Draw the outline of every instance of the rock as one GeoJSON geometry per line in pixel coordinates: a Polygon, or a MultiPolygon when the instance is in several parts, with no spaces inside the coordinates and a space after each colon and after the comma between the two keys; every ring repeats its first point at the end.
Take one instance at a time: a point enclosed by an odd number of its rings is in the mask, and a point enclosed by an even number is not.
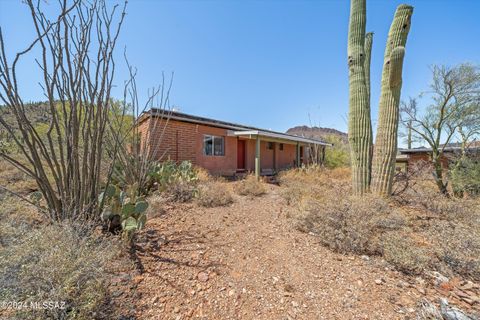
{"type": "Polygon", "coordinates": [[[361,259],[365,261],[369,261],[370,259],[370,257],[366,255],[362,255],[361,258],[361,259]]]}
{"type": "Polygon", "coordinates": [[[375,279],[375,283],[378,285],[381,285],[383,283],[382,279],[375,279]]]}
{"type": "Polygon", "coordinates": [[[202,282],[207,282],[209,279],[209,275],[205,272],[199,272],[197,276],[197,279],[202,282]]]}
{"type": "Polygon", "coordinates": [[[293,301],[291,302],[293,307],[296,308],[300,305],[295,301],[293,301]]]}
{"type": "Polygon", "coordinates": [[[173,311],[175,313],[179,313],[180,312],[180,308],[177,306],[176,306],[173,311]]]}
{"type": "Polygon", "coordinates": [[[228,294],[229,296],[233,296],[235,294],[235,290],[234,289],[230,289],[232,290],[229,290],[228,294]]]}
{"type": "Polygon", "coordinates": [[[445,320],[473,320],[475,319],[471,317],[458,308],[452,307],[449,304],[447,299],[441,297],[440,302],[440,310],[442,315],[445,320]]]}
{"type": "Polygon", "coordinates": [[[443,283],[445,283],[449,281],[449,278],[445,277],[447,276],[444,276],[438,272],[436,271],[432,271],[434,272],[430,272],[426,274],[432,278],[433,278],[434,282],[436,286],[440,286],[443,283]]]}

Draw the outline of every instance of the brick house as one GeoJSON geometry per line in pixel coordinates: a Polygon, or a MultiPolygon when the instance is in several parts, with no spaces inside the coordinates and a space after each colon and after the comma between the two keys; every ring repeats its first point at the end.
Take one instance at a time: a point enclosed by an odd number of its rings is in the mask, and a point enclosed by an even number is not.
{"type": "Polygon", "coordinates": [[[240,172],[253,172],[257,175],[265,175],[272,174],[280,170],[298,166],[312,162],[320,162],[324,160],[325,152],[325,147],[331,145],[322,141],[222,121],[171,111],[152,109],[142,114],[138,119],[139,131],[142,143],[156,159],[163,160],[169,159],[178,162],[187,160],[198,166],[202,167],[214,174],[227,175],[234,175],[240,172]]]}
{"type": "MultiPolygon", "coordinates": [[[[397,170],[403,171],[407,171],[409,167],[413,165],[422,161],[429,162],[431,161],[432,148],[420,147],[419,148],[403,149],[399,149],[399,153],[396,158],[396,166],[397,170]]],[[[443,147],[444,147],[443,153],[440,157],[443,169],[448,169],[451,162],[454,161],[460,157],[461,149],[460,144],[456,143],[451,143],[443,147]]],[[[480,159],[480,142],[475,141],[466,148],[466,152],[469,157],[480,159]]]]}

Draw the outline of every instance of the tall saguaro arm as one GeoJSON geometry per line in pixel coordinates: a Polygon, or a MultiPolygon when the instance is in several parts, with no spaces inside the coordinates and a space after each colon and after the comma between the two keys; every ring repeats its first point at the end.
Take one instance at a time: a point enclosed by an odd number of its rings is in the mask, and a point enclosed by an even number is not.
{"type": "Polygon", "coordinates": [[[365,70],[369,67],[371,42],[367,42],[367,48],[365,47],[366,41],[366,0],[351,0],[348,40],[348,58],[349,80],[349,112],[348,135],[351,153],[352,171],[352,184],[354,194],[361,195],[367,191],[370,178],[371,160],[370,152],[372,143],[372,134],[369,95],[369,76],[370,72],[365,70]],[[367,60],[365,49],[369,52],[367,60]]]}
{"type": "Polygon", "coordinates": [[[385,51],[382,79],[381,96],[379,106],[379,117],[377,127],[377,132],[375,142],[375,148],[372,163],[372,175],[371,190],[378,195],[387,196],[391,195],[395,166],[395,161],[397,149],[398,126],[399,120],[399,109],[402,80],[403,63],[405,54],[405,47],[411,23],[411,17],[413,13],[413,7],[406,5],[400,5],[396,11],[389,33],[385,51]]]}

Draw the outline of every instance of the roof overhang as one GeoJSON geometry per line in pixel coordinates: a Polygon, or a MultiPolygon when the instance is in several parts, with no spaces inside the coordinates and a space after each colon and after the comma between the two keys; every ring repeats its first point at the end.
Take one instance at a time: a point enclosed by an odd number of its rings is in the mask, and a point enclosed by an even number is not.
{"type": "Polygon", "coordinates": [[[163,118],[167,120],[174,120],[210,126],[227,129],[230,136],[235,136],[253,139],[258,136],[263,140],[284,142],[285,143],[296,143],[311,144],[328,146],[332,146],[334,145],[320,140],[313,139],[287,134],[244,126],[237,124],[196,116],[185,114],[179,112],[168,110],[155,109],[143,112],[137,120],[138,124],[139,124],[151,116],[163,118]]]}
{"type": "Polygon", "coordinates": [[[311,144],[329,146],[333,146],[332,144],[328,143],[318,140],[312,139],[291,135],[258,130],[244,130],[240,131],[230,131],[229,135],[233,136],[242,137],[250,139],[255,139],[258,137],[263,140],[278,141],[289,143],[295,142],[293,143],[311,144]]]}

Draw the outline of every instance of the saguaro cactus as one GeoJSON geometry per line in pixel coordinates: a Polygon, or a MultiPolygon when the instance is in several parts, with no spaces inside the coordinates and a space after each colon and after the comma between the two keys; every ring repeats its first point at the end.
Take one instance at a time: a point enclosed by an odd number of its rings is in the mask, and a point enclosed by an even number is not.
{"type": "Polygon", "coordinates": [[[371,188],[374,193],[381,195],[390,195],[392,190],[397,143],[400,95],[402,83],[402,75],[403,63],[405,52],[405,46],[410,27],[411,18],[413,11],[413,7],[406,5],[400,5],[397,9],[390,29],[385,50],[384,61],[382,76],[381,96],[379,106],[379,114],[373,159],[372,170],[372,179],[371,188]]]}
{"type": "Polygon", "coordinates": [[[370,34],[367,48],[365,47],[366,41],[366,0],[352,0],[351,2],[348,40],[349,93],[349,131],[348,133],[351,152],[353,192],[358,195],[365,193],[368,189],[371,172],[371,159],[370,152],[372,144],[372,134],[369,95],[370,90],[367,81],[369,82],[369,77],[371,41],[371,34],[370,34]]]}

